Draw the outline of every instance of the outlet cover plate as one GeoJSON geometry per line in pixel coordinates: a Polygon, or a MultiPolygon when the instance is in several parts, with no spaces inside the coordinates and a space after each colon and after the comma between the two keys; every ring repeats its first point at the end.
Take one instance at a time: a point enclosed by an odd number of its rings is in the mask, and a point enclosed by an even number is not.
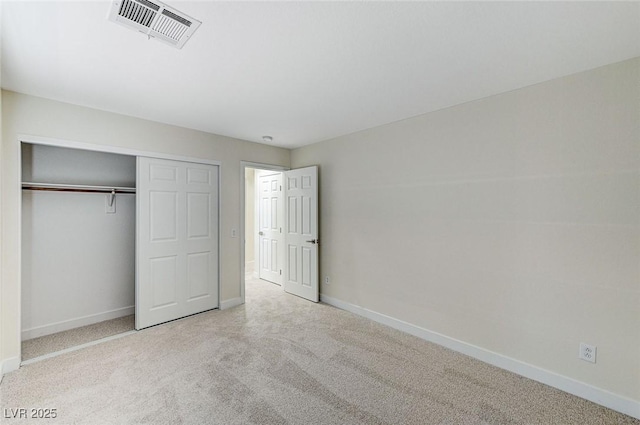
{"type": "Polygon", "coordinates": [[[596,358],[597,348],[596,346],[584,343],[580,343],[580,345],[579,358],[588,362],[595,363],[596,363],[596,358]]]}

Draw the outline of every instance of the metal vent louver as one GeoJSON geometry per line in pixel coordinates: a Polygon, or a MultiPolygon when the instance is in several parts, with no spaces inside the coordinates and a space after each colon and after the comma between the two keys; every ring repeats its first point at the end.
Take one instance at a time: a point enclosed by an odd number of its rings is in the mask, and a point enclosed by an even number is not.
{"type": "Polygon", "coordinates": [[[140,0],[113,0],[108,19],[179,48],[183,46],[202,23],[158,1],[140,0]]]}

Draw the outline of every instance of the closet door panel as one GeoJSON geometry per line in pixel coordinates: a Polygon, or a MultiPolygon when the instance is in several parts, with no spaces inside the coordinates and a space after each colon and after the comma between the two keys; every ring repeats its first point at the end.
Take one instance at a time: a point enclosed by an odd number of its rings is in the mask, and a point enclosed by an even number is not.
{"type": "Polygon", "coordinates": [[[138,229],[136,299],[136,328],[139,329],[218,307],[218,166],[138,157],[138,229]]]}
{"type": "Polygon", "coordinates": [[[152,258],[149,260],[152,294],[152,300],[151,309],[154,310],[175,306],[177,302],[177,256],[161,257],[152,258]]]}
{"type": "Polygon", "coordinates": [[[188,302],[192,302],[201,298],[210,296],[210,291],[208,285],[208,277],[210,274],[210,254],[207,252],[203,252],[199,253],[192,253],[187,255],[188,291],[188,302]]]}
{"type": "Polygon", "coordinates": [[[210,204],[211,202],[209,193],[187,193],[187,236],[189,240],[192,240],[202,238],[210,238],[210,204]]]}
{"type": "Polygon", "coordinates": [[[218,267],[217,263],[218,255],[218,178],[217,167],[200,164],[186,163],[186,195],[187,203],[186,218],[187,232],[185,246],[187,258],[187,275],[188,289],[185,310],[185,315],[209,309],[212,303],[218,304],[218,267]],[[210,276],[217,276],[211,280],[210,276]]]}
{"type": "Polygon", "coordinates": [[[163,191],[150,191],[149,196],[150,222],[150,242],[155,243],[172,241],[173,243],[179,239],[177,234],[178,226],[177,220],[178,216],[177,212],[178,208],[178,195],[176,191],[171,192],[163,191]]]}

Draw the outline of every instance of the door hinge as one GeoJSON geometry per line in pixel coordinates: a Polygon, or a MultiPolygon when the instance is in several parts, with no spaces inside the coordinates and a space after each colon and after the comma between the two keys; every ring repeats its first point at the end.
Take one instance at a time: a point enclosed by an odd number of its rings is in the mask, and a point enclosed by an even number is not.
{"type": "Polygon", "coordinates": [[[279,191],[282,191],[282,187],[280,184],[280,187],[279,191]]]}
{"type": "Polygon", "coordinates": [[[282,229],[281,226],[279,231],[281,232],[279,233],[282,233],[282,229]]]}
{"type": "Polygon", "coordinates": [[[282,270],[279,270],[279,274],[282,275],[282,270]]]}

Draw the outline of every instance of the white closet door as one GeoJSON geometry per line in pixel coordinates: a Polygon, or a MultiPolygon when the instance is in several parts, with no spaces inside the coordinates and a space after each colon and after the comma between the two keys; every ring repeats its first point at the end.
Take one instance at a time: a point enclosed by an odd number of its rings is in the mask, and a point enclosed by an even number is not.
{"type": "Polygon", "coordinates": [[[136,330],[219,307],[218,277],[218,167],[213,165],[138,157],[137,172],[137,227],[136,330]]]}

